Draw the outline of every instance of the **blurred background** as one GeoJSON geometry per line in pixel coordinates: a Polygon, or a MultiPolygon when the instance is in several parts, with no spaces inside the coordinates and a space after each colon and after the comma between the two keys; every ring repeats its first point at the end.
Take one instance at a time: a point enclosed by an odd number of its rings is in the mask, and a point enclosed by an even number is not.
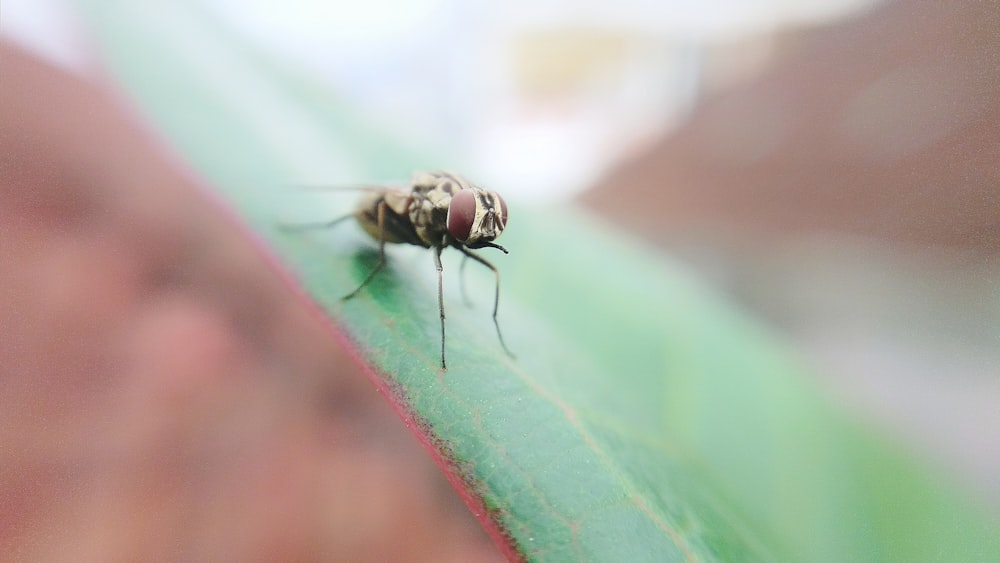
{"type": "MultiPolygon", "coordinates": [[[[327,84],[331,93],[396,135],[449,156],[485,184],[502,185],[509,198],[547,200],[562,198],[585,189],[614,162],[640,151],[687,119],[697,100],[743,81],[766,67],[790,32],[864,13],[872,7],[874,0],[651,1],[629,0],[621,2],[553,0],[530,2],[435,0],[377,0],[366,2],[295,0],[284,2],[209,0],[197,2],[217,22],[238,33],[281,63],[327,84]]],[[[35,2],[4,2],[3,34],[83,73],[95,64],[87,47],[87,30],[78,13],[87,3],[42,0],[35,2]]]]}
{"type": "MultiPolygon", "coordinates": [[[[696,268],[702,276],[787,335],[837,398],[958,474],[1000,506],[1000,56],[1000,13],[995,2],[906,0],[730,0],[465,2],[460,0],[262,1],[206,0],[197,4],[211,18],[287,67],[310,76],[369,121],[433,155],[448,155],[441,166],[458,169],[516,201],[558,206],[575,200],[696,268]]],[[[104,72],[81,13],[87,3],[6,0],[0,9],[0,34],[80,75],[99,76],[104,72]]],[[[333,162],[315,178],[330,182],[358,182],[358,170],[333,162]]]]}

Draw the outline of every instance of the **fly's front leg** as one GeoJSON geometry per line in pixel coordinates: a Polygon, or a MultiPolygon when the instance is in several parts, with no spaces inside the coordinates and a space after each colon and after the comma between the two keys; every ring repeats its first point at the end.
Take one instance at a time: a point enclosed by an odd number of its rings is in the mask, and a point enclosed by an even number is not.
{"type": "Polygon", "coordinates": [[[497,317],[498,311],[500,280],[500,274],[496,267],[491,263],[485,259],[462,246],[455,246],[466,256],[476,261],[490,269],[495,274],[496,284],[493,314],[492,316],[500,343],[506,354],[512,358],[515,357],[505,343],[499,325],[497,317]]]}
{"type": "Polygon", "coordinates": [[[438,279],[438,297],[441,328],[441,365],[443,370],[446,369],[445,352],[445,312],[443,302],[443,268],[441,260],[441,254],[444,247],[439,246],[434,249],[434,258],[438,279]]]}
{"type": "Polygon", "coordinates": [[[377,264],[357,288],[342,298],[342,300],[347,300],[352,298],[367,285],[371,282],[374,277],[385,265],[385,215],[386,203],[380,200],[377,206],[377,219],[379,231],[379,256],[377,264]]]}

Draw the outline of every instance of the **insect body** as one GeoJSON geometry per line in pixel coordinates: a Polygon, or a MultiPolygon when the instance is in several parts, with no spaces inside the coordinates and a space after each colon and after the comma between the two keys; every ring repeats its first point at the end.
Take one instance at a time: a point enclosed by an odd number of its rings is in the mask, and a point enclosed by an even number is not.
{"type": "Polygon", "coordinates": [[[505,201],[495,192],[477,187],[461,176],[445,172],[417,172],[412,178],[409,186],[401,188],[371,187],[359,202],[353,214],[319,225],[299,225],[303,227],[320,226],[331,226],[353,216],[362,228],[379,243],[379,262],[357,288],[343,298],[350,299],[363,289],[385,265],[385,243],[407,243],[434,250],[434,261],[438,274],[438,298],[441,328],[441,366],[446,370],[445,349],[445,315],[443,301],[443,269],[440,256],[446,247],[456,248],[465,256],[489,268],[496,277],[493,318],[500,344],[508,355],[512,355],[504,342],[497,319],[500,280],[498,269],[472,250],[482,248],[495,248],[508,253],[505,248],[493,242],[504,230],[508,217],[505,201]]]}

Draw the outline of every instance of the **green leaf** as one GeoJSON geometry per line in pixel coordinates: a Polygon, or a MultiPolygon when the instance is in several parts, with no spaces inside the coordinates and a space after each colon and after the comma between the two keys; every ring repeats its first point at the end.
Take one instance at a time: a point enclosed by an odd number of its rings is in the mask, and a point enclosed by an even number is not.
{"type": "Polygon", "coordinates": [[[155,126],[273,249],[349,337],[484,523],[511,556],[541,561],[802,560],[829,561],[1000,560],[1000,527],[947,483],[883,437],[837,411],[776,337],[666,258],[570,205],[535,209],[511,202],[511,221],[502,241],[512,254],[489,256],[503,273],[500,321],[516,360],[503,354],[490,321],[493,275],[471,263],[467,277],[474,306],[464,306],[458,292],[458,255],[445,255],[448,371],[440,371],[435,269],[428,250],[390,247],[389,267],[353,300],[340,301],[375,266],[376,247],[356,226],[346,223],[328,231],[286,233],[278,223],[326,220],[351,211],[353,195],[289,190],[293,182],[405,180],[415,168],[436,168],[439,162],[374,127],[326,89],[286,70],[238,38],[228,27],[183,1],[150,9],[137,3],[92,0],[83,4],[111,67],[155,126]]]}

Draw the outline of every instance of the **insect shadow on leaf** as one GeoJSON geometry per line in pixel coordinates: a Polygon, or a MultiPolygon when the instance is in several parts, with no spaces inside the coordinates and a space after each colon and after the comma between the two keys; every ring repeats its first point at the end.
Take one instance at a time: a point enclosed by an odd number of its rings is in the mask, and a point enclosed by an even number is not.
{"type": "MultiPolygon", "coordinates": [[[[353,256],[350,264],[351,278],[360,283],[363,279],[367,279],[371,272],[379,265],[379,253],[376,247],[362,247],[353,256]]],[[[382,275],[374,276],[368,284],[371,293],[388,294],[395,300],[401,289],[398,277],[392,274],[392,264],[388,262],[381,269],[382,275]]],[[[347,299],[346,294],[340,299],[347,299]]]]}
{"type": "MultiPolygon", "coordinates": [[[[495,266],[474,251],[483,248],[495,248],[507,254],[507,249],[493,242],[507,226],[507,205],[498,193],[478,187],[456,173],[438,172],[416,172],[408,185],[403,187],[363,186],[339,188],[364,191],[353,213],[326,222],[279,225],[285,230],[295,231],[331,228],[353,217],[365,232],[379,243],[377,261],[360,285],[341,299],[350,300],[366,287],[385,266],[385,243],[405,243],[431,249],[438,278],[437,288],[441,331],[441,368],[447,370],[445,348],[445,313],[443,299],[443,268],[440,255],[445,248],[453,247],[464,255],[459,275],[464,271],[465,262],[470,259],[481,264],[492,271],[496,281],[492,319],[501,346],[508,356],[514,357],[504,341],[497,317],[499,305],[500,274],[495,266]]],[[[465,291],[463,278],[462,289],[463,302],[470,303],[465,291]]]]}

